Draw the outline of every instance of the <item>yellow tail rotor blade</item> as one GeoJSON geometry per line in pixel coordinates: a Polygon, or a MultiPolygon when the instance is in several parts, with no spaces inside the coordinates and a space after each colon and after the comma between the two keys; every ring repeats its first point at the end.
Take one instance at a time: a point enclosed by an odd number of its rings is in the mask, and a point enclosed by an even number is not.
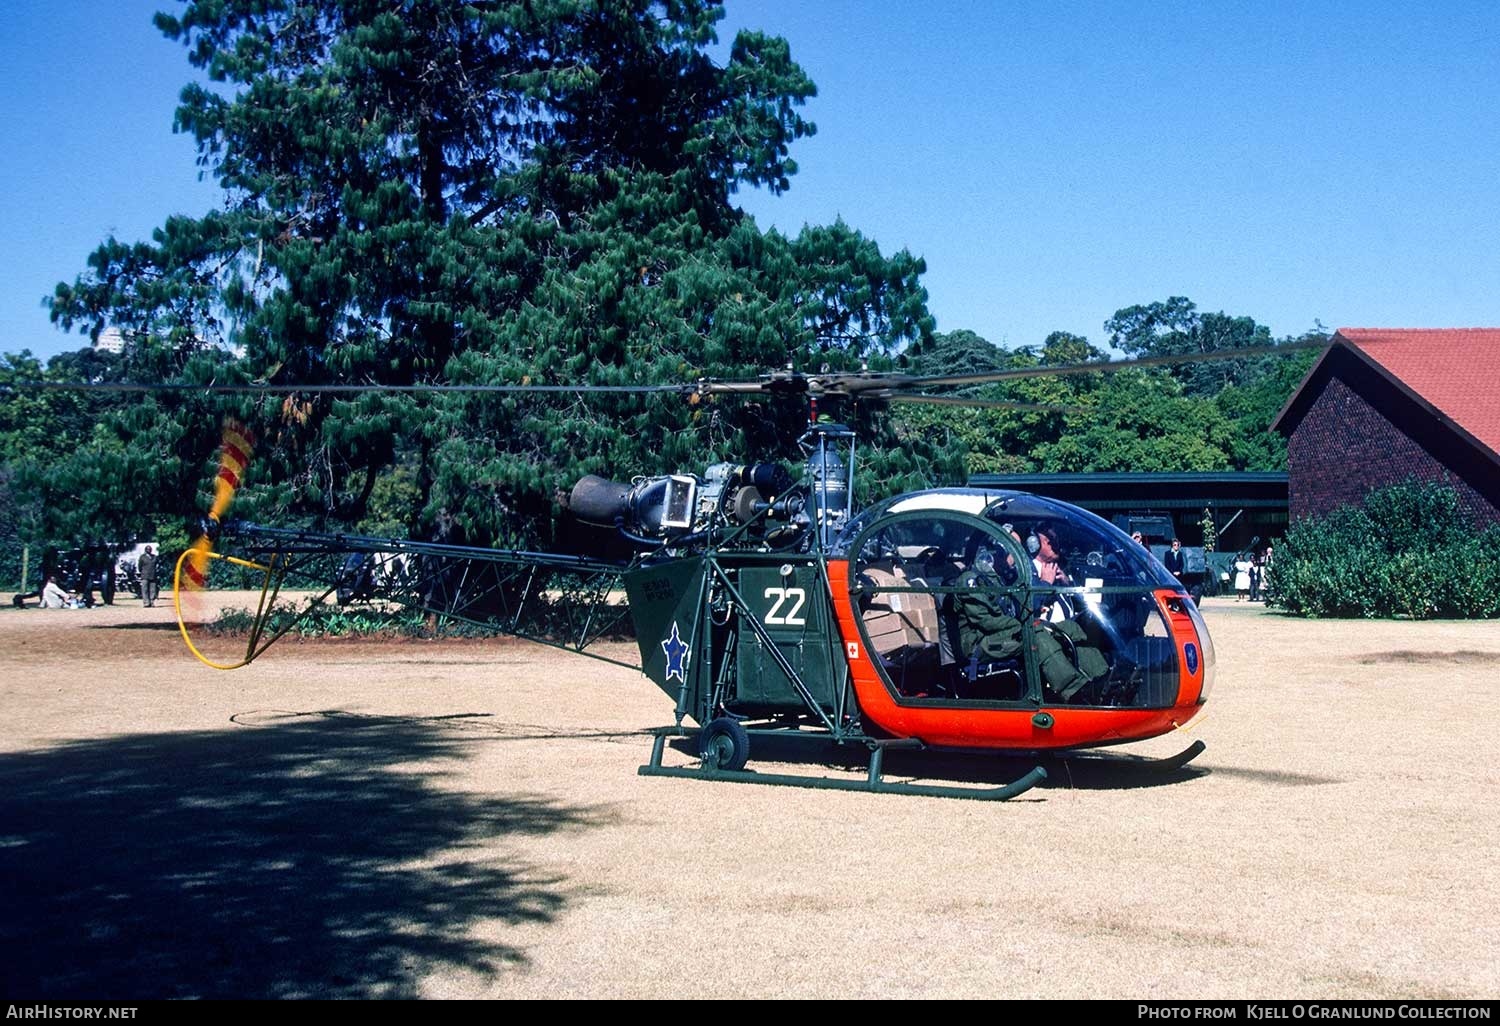
{"type": "Polygon", "coordinates": [[[211,520],[219,521],[227,511],[243,479],[253,453],[254,439],[250,431],[232,418],[225,421],[220,457],[220,466],[215,481],[215,497],[208,515],[211,520]]]}
{"type": "Polygon", "coordinates": [[[218,471],[215,476],[214,497],[203,532],[180,556],[174,574],[173,584],[174,600],[180,632],[189,649],[199,660],[216,669],[231,669],[246,664],[254,655],[249,652],[243,660],[232,663],[218,663],[207,658],[195,644],[190,635],[183,605],[184,593],[194,596],[193,605],[201,604],[208,587],[208,576],[211,559],[225,559],[231,563],[267,571],[268,585],[270,580],[270,568],[234,558],[221,556],[213,551],[213,542],[220,521],[228,510],[243,479],[253,453],[253,434],[234,419],[225,418],[218,471]]]}
{"type": "Polygon", "coordinates": [[[205,590],[206,580],[208,561],[212,554],[212,543],[206,535],[201,535],[184,554],[181,566],[181,586],[191,590],[205,590]]]}

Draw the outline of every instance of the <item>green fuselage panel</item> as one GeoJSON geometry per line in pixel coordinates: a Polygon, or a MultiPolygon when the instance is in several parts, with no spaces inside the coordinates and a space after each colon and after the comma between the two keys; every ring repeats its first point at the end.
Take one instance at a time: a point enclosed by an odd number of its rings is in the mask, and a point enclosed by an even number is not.
{"type": "MultiPolygon", "coordinates": [[[[633,620],[645,675],[676,701],[686,685],[691,695],[701,694],[703,623],[705,559],[687,558],[670,562],[649,565],[627,574],[624,581],[633,620]]],[[[690,702],[683,711],[695,712],[696,702],[690,702]]]]}
{"type": "Polygon", "coordinates": [[[626,575],[625,585],[635,625],[643,672],[676,702],[679,714],[701,721],[714,713],[711,704],[751,714],[802,713],[808,708],[787,670],[795,674],[814,703],[832,711],[843,677],[839,671],[842,652],[837,641],[827,592],[817,561],[738,552],[648,565],[626,575]],[[715,574],[712,602],[707,585],[710,573],[715,574]]]}
{"type": "MultiPolygon", "coordinates": [[[[739,588],[747,607],[764,627],[768,637],[793,668],[816,701],[825,708],[833,707],[835,686],[828,598],[815,563],[785,564],[780,567],[745,567],[739,571],[739,588]]],[[[735,699],[742,706],[799,711],[806,709],[786,673],[765,649],[763,641],[746,623],[740,622],[735,699]]]]}

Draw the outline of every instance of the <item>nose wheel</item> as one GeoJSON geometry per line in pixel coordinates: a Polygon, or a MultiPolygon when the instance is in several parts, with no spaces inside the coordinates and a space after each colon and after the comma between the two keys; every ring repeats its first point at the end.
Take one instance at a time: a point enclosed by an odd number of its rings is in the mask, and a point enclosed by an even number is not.
{"type": "Polygon", "coordinates": [[[743,769],[749,758],[749,735],[738,720],[726,716],[713,719],[701,730],[699,750],[705,769],[712,770],[735,771],[743,769]]]}

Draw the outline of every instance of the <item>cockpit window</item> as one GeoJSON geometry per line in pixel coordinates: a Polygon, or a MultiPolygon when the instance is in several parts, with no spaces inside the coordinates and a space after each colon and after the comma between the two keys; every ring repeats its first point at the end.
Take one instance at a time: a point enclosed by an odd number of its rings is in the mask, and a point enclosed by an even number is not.
{"type": "Polygon", "coordinates": [[[1039,496],[1020,495],[993,504],[986,512],[986,518],[1016,533],[1023,541],[1030,556],[1043,565],[1044,573],[1051,577],[1050,564],[1054,563],[1068,578],[1080,584],[1089,578],[1108,578],[1117,586],[1133,581],[1143,587],[1174,588],[1179,584],[1145,548],[1112,524],[1086,511],[1039,496]]]}
{"type": "MultiPolygon", "coordinates": [[[[982,521],[940,512],[892,516],[865,533],[859,542],[854,579],[868,651],[877,656],[898,695],[918,699],[955,699],[965,691],[953,673],[961,654],[958,611],[964,594],[971,589],[970,579],[981,573],[1000,590],[1009,590],[1008,601],[1019,618],[1026,603],[1025,559],[1019,545],[982,521]]],[[[990,694],[988,698],[1020,700],[1025,692],[1024,674],[1014,673],[1007,682],[1006,695],[990,694]]]]}
{"type": "Polygon", "coordinates": [[[1110,524],[1074,508],[1031,495],[993,505],[980,519],[946,509],[871,516],[851,540],[851,582],[866,644],[898,700],[917,703],[954,702],[1160,707],[1175,703],[1178,678],[1176,653],[1153,592],[1176,584],[1147,551],[1110,524]]]}

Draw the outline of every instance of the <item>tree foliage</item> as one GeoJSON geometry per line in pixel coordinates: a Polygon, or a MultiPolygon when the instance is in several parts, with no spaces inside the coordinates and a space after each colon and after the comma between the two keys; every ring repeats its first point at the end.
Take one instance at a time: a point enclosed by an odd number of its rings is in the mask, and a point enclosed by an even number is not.
{"type": "MultiPolygon", "coordinates": [[[[1222,313],[1200,313],[1189,299],[1178,296],[1165,301],[1133,306],[1119,310],[1104,324],[1111,345],[1131,356],[1186,356],[1270,345],[1272,341],[1269,329],[1247,316],[1233,316],[1222,313]]],[[[1170,371],[1183,384],[1186,395],[1209,399],[1228,386],[1252,382],[1265,374],[1268,367],[1264,358],[1178,365],[1170,371]]]]}
{"type": "MultiPolygon", "coordinates": [[[[788,189],[797,168],[790,148],[815,130],[797,111],[816,89],[779,37],[741,31],[720,65],[708,54],[722,10],[709,0],[566,0],[454,3],[443,0],[191,0],[156,22],[203,77],[183,90],[175,127],[195,138],[200,167],[224,187],[223,204],[199,217],[172,216],[145,241],[104,240],[75,281],[58,284],[50,308],[58,326],[95,337],[110,325],[128,340],[123,357],[68,353],[44,369],[24,355],[0,366],[0,377],[306,385],[292,396],[119,398],[17,393],[0,403],[0,442],[11,491],[31,502],[30,534],[59,540],[148,534],[200,504],[226,414],[252,424],[261,444],[239,511],[251,517],[479,542],[548,545],[556,493],[585,472],[620,477],[697,468],[716,460],[794,459],[807,408],[791,398],[687,402],[677,397],[328,393],[325,384],[649,384],[753,376],[789,363],[806,370],[901,366],[918,373],[1064,365],[1106,358],[1087,338],[1057,332],[1038,345],[1003,351],[968,331],[934,336],[919,257],[890,253],[842,220],[789,235],[763,230],[733,204],[739,188],[788,189]]],[[[1285,457],[1263,430],[1296,379],[1262,361],[1235,361],[1231,369],[1032,379],[970,390],[975,397],[1068,405],[1075,413],[892,407],[824,410],[859,427],[865,495],[958,481],[965,471],[1263,469],[1285,457]]],[[[1105,329],[1129,353],[1195,352],[1262,344],[1269,334],[1250,318],[1204,313],[1177,297],[1119,311],[1105,329]]]]}
{"type": "MultiPolygon", "coordinates": [[[[670,400],[368,395],[334,399],[312,387],[323,383],[641,384],[751,375],[782,364],[850,366],[930,333],[921,261],[904,252],[886,257],[874,242],[843,223],[806,228],[796,239],[761,230],[730,201],[744,185],[784,191],[796,169],[788,147],[814,129],[796,110],[815,90],[781,38],[741,31],[721,67],[706,53],[722,10],[702,0],[555,0],[546,4],[368,0],[198,0],[157,22],[211,82],[184,89],[177,126],[197,139],[200,164],[226,188],[222,210],[168,221],[147,244],[106,240],[77,281],[59,286],[51,308],[58,324],[97,333],[107,322],[189,356],[222,344],[243,348],[244,357],[215,375],[310,386],[287,401],[224,404],[263,430],[262,506],[287,514],[356,522],[368,516],[380,475],[396,464],[409,467],[407,530],[496,539],[513,523],[545,525],[553,491],[584,471],[620,475],[676,469],[716,456],[788,458],[802,413],[792,404],[715,403],[692,409],[670,400]]],[[[926,482],[953,462],[919,446],[875,468],[887,483],[926,482]]],[[[197,381],[206,371],[188,359],[166,372],[197,381]]]]}
{"type": "Polygon", "coordinates": [[[1447,483],[1412,481],[1369,493],[1362,506],[1345,506],[1322,518],[1306,519],[1293,524],[1277,553],[1268,584],[1268,603],[1300,616],[1323,617],[1490,618],[1500,616],[1500,524],[1478,531],[1462,512],[1457,493],[1447,483]]]}
{"type": "MultiPolygon", "coordinates": [[[[1286,443],[1270,432],[1270,424],[1303,375],[1313,355],[1265,357],[1250,371],[1241,370],[1244,384],[1227,383],[1203,395],[1195,394],[1173,369],[1136,369],[1113,373],[1030,379],[966,389],[973,398],[1056,405],[1072,412],[901,407],[895,415],[899,423],[938,444],[962,445],[969,473],[1092,472],[1153,472],[1284,469],[1286,443]]],[[[1105,360],[1108,354],[1079,336],[1055,331],[1041,346],[1002,350],[969,330],[934,336],[906,351],[906,369],[920,374],[950,374],[1090,363],[1105,360]]],[[[1179,298],[1123,310],[1112,324],[1126,315],[1141,329],[1196,316],[1189,301],[1179,298]]],[[[1138,343],[1132,355],[1166,355],[1138,343]]],[[[1216,316],[1224,321],[1253,324],[1253,319],[1216,316]]]]}

